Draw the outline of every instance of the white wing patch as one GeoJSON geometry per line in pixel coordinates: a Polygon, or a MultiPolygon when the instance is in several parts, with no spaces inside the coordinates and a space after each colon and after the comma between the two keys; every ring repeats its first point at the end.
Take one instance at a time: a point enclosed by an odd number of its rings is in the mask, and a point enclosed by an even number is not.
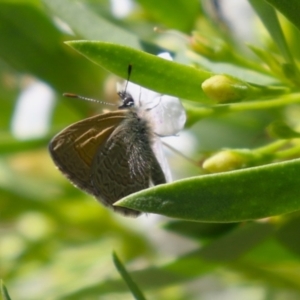
{"type": "MultiPolygon", "coordinates": [[[[162,143],[160,137],[176,135],[179,131],[183,129],[186,121],[186,114],[180,100],[176,97],[167,95],[163,95],[143,87],[131,82],[125,82],[122,87],[119,86],[116,88],[123,91],[127,83],[126,92],[132,95],[140,117],[148,120],[155,135],[152,147],[154,153],[164,172],[167,182],[172,182],[172,177],[168,162],[165,156],[162,143]]],[[[169,60],[173,60],[169,53],[160,53],[158,56],[169,60]]]]}

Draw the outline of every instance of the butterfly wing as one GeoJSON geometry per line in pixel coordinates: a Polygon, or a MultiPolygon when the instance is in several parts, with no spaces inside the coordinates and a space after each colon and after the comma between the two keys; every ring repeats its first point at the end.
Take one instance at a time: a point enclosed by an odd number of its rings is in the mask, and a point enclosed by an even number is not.
{"type": "Polygon", "coordinates": [[[126,119],[114,131],[104,144],[100,146],[94,159],[93,166],[91,173],[92,183],[94,186],[93,190],[99,192],[95,196],[107,206],[111,207],[116,211],[127,215],[136,216],[141,214],[135,210],[119,207],[114,207],[113,203],[126,196],[149,187],[150,183],[157,184],[161,184],[166,182],[164,174],[151,148],[152,140],[152,133],[146,121],[137,117],[136,114],[130,111],[126,119]]]}
{"type": "Polygon", "coordinates": [[[81,121],[71,125],[55,136],[51,141],[49,145],[49,150],[53,160],[61,172],[75,185],[81,189],[91,194],[95,195],[94,185],[91,184],[91,166],[94,158],[100,145],[104,144],[109,137],[116,128],[126,117],[127,112],[124,110],[120,110],[95,116],[81,121]]]}

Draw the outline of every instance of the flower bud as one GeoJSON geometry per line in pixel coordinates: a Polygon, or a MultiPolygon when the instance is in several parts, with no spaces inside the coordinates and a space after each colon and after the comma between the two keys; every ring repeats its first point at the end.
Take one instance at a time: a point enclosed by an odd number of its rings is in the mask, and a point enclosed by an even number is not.
{"type": "Polygon", "coordinates": [[[202,167],[207,171],[211,173],[216,173],[239,169],[245,166],[247,163],[252,157],[253,156],[250,150],[244,149],[246,150],[224,150],[220,152],[217,153],[211,157],[205,160],[202,167]]]}
{"type": "Polygon", "coordinates": [[[191,49],[205,57],[211,60],[218,61],[227,61],[229,57],[231,57],[232,56],[230,51],[228,47],[223,41],[206,37],[196,32],[194,32],[190,40],[190,45],[191,49]]]}
{"type": "Polygon", "coordinates": [[[232,77],[228,75],[214,75],[202,83],[202,88],[205,94],[210,98],[220,103],[236,102],[241,100],[246,97],[247,93],[249,89],[249,85],[246,83],[232,77]]]}

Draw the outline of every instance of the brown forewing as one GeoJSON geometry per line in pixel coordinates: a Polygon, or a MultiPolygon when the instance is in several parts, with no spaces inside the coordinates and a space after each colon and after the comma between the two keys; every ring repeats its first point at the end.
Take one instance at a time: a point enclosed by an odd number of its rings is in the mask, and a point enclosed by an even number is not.
{"type": "Polygon", "coordinates": [[[91,166],[94,158],[100,145],[106,142],[108,138],[119,124],[126,118],[127,110],[120,110],[98,115],[78,122],[69,126],[54,137],[49,144],[49,150],[53,160],[59,169],[73,184],[87,192],[95,195],[94,187],[91,183],[91,166]]]}

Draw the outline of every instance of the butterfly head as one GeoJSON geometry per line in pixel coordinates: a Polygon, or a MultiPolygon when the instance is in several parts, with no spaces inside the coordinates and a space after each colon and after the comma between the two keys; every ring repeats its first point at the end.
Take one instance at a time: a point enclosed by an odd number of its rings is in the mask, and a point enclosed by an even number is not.
{"type": "Polygon", "coordinates": [[[135,104],[133,97],[129,93],[124,90],[125,91],[122,91],[118,92],[118,94],[122,100],[122,105],[121,105],[117,108],[122,109],[126,109],[134,106],[135,104]]]}

